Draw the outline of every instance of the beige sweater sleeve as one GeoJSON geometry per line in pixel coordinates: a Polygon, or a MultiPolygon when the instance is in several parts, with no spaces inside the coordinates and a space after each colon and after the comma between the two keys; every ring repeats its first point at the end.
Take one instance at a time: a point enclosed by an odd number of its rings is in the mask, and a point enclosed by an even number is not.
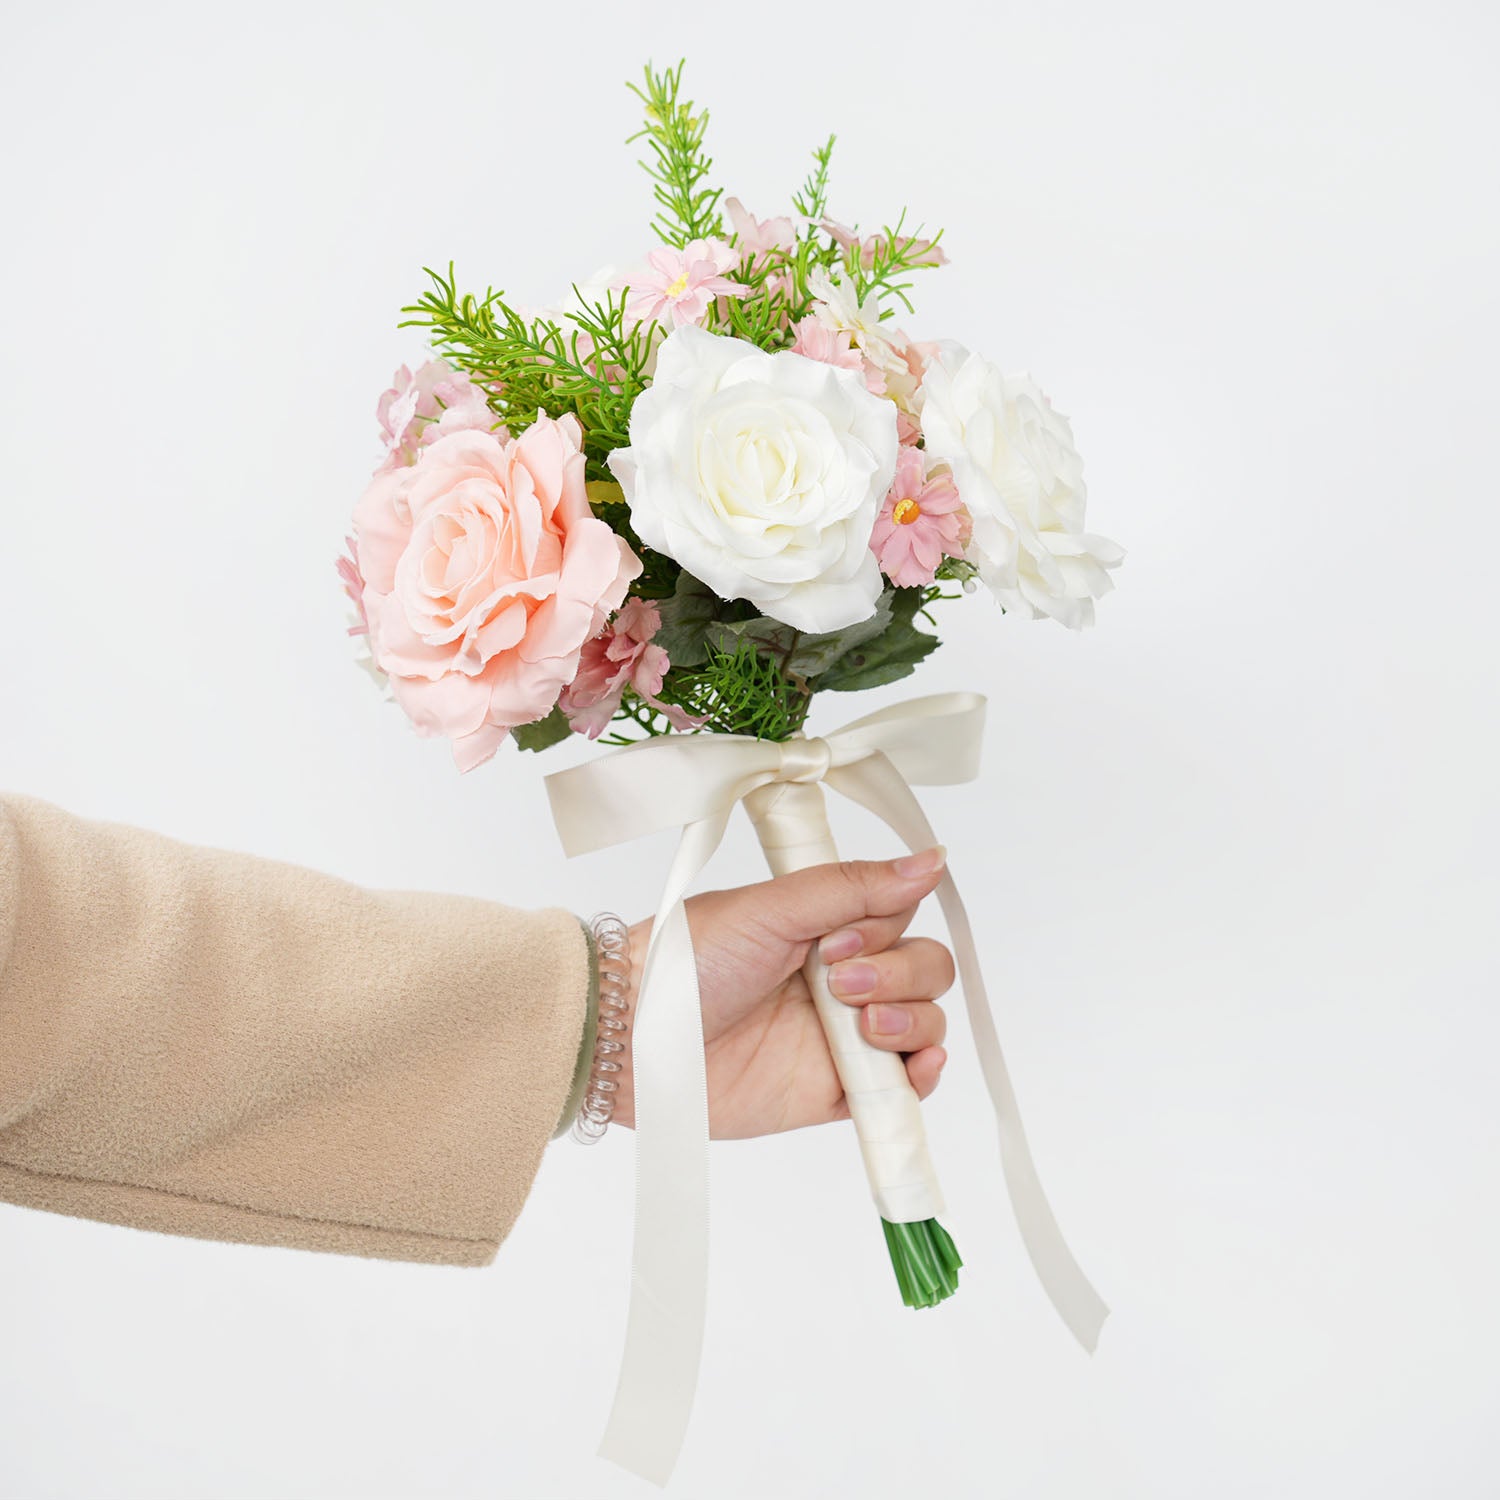
{"type": "Polygon", "coordinates": [[[520,1211],[569,1092],[585,1019],[589,981],[587,940],[576,918],[561,910],[522,912],[468,897],[366,890],[320,873],[252,856],[196,847],[120,825],[82,820],[37,799],[0,794],[0,1201],[185,1235],[470,1266],[489,1262],[520,1211]]]}

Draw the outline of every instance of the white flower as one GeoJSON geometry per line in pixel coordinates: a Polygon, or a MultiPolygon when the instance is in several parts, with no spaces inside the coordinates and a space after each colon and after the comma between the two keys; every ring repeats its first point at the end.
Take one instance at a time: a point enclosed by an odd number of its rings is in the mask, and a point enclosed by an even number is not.
{"type": "Polygon", "coordinates": [[[1111,540],[1084,532],[1086,491],[1070,425],[1028,376],[1006,376],[993,364],[955,344],[946,344],[927,370],[922,387],[921,425],[928,459],[948,463],[974,526],[966,555],[1003,605],[1026,618],[1050,617],[1073,629],[1093,623],[1094,601],[1113,587],[1108,571],[1121,563],[1125,552],[1111,540]]]}
{"type": "Polygon", "coordinates": [[[685,325],[661,345],[654,382],[633,404],[629,447],[611,454],[610,465],[629,502],[632,525],[643,543],[671,557],[725,599],[746,598],[768,616],[808,632],[831,632],[872,616],[883,584],[869,541],[878,510],[893,478],[898,448],[895,407],[868,391],[859,375],[788,352],[768,353],[751,344],[685,325]]]}
{"type": "Polygon", "coordinates": [[[813,315],[830,329],[849,332],[853,344],[877,369],[900,376],[907,375],[908,365],[902,353],[906,338],[888,321],[883,319],[883,311],[877,295],[873,293],[861,302],[853,286],[841,280],[832,280],[824,268],[816,268],[807,277],[807,285],[814,298],[813,315]]]}

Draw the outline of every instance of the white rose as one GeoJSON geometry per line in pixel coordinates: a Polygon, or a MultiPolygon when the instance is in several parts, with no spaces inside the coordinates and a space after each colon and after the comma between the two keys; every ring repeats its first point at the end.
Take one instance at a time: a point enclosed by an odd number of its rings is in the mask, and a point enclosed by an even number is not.
{"type": "Polygon", "coordinates": [[[898,446],[895,407],[870,393],[859,375],[788,352],[767,353],[746,342],[684,325],[662,343],[653,384],[635,401],[630,422],[630,446],[611,455],[610,464],[630,506],[632,524],[643,543],[671,557],[725,599],[746,598],[768,616],[810,633],[831,632],[872,616],[883,582],[868,540],[894,474],[898,446]]]}
{"type": "Polygon", "coordinates": [[[973,534],[966,555],[1003,605],[1026,618],[1050,617],[1073,629],[1093,623],[1094,601],[1113,587],[1108,571],[1123,561],[1124,552],[1116,543],[1084,531],[1086,491],[1070,425],[1028,376],[1006,376],[992,363],[956,344],[946,344],[925,373],[922,390],[921,425],[928,459],[949,464],[962,501],[973,519],[973,534]]]}

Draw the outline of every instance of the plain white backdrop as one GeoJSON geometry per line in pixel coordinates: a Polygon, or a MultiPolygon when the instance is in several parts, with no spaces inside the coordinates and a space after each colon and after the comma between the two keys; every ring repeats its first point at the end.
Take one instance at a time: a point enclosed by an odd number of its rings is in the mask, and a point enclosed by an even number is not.
{"type": "MultiPolygon", "coordinates": [[[[1005,621],[984,598],[948,609],[944,647],[912,682],[820,709],[825,727],[905,693],[979,687],[993,700],[984,783],[925,799],[982,928],[1004,1039],[1053,1206],[1114,1313],[1092,1362],[1053,1317],[1020,1252],[956,995],[947,1080],[927,1112],[966,1269],[960,1297],[921,1317],[900,1308],[846,1131],[716,1147],[711,1322],[697,1413],[672,1493],[697,1500],[934,1494],[1019,1500],[1482,1497],[1500,1492],[1497,1146],[1496,478],[1497,16],[1486,4],[1022,5],[532,6],[449,0],[444,5],[7,6],[0,114],[5,349],[0,384],[0,786],[185,838],[310,864],[365,883],[640,914],[653,902],[670,841],[565,865],[545,815],[538,761],[509,754],[465,779],[355,670],[332,560],[375,454],[374,399],[419,342],[394,324],[431,262],[534,303],[647,247],[648,189],[622,139],[636,123],[624,76],[686,54],[691,95],[711,106],[720,180],[763,215],[782,210],[816,140],[837,129],[832,211],[870,225],[901,207],[946,230],[954,265],[923,284],[915,333],[957,337],[1040,379],[1072,419],[1089,468],[1091,523],[1130,549],[1092,633],[1005,621]]],[[[194,1242],[0,1208],[0,1496],[609,1500],[653,1491],[592,1457],[612,1391],[625,1313],[632,1143],[623,1131],[592,1152],[558,1143],[494,1268],[456,1271],[194,1242]]],[[[743,821],[713,870],[720,883],[758,874],[743,821]]],[[[890,847],[862,814],[838,812],[850,854],[890,847]]]]}

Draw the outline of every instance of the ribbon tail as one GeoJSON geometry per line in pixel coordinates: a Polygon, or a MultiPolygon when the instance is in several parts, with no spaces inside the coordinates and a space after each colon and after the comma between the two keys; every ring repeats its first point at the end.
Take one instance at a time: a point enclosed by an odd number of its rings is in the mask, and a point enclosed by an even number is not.
{"type": "MultiPolygon", "coordinates": [[[[996,1117],[1003,1175],[1024,1245],[1051,1303],[1080,1344],[1092,1354],[1109,1310],[1082,1271],[1067,1244],[1046,1197],[1032,1157],[986,991],[969,916],[951,874],[945,873],[937,892],[953,944],[975,1046],[996,1117]]],[[[827,783],[880,818],[916,853],[939,842],[910,786],[887,758],[878,753],[829,772],[827,783]]]]}
{"type": "Polygon", "coordinates": [[[657,1485],[666,1485],[678,1458],[693,1405],[705,1327],[708,1271],[709,1135],[706,1071],[696,963],[683,901],[690,886],[720,843],[728,818],[728,809],[687,825],[671,867],[645,959],[635,1015],[632,1054],[636,1140],[636,1193],[630,1305],[616,1396],[598,1453],[657,1485]]]}

